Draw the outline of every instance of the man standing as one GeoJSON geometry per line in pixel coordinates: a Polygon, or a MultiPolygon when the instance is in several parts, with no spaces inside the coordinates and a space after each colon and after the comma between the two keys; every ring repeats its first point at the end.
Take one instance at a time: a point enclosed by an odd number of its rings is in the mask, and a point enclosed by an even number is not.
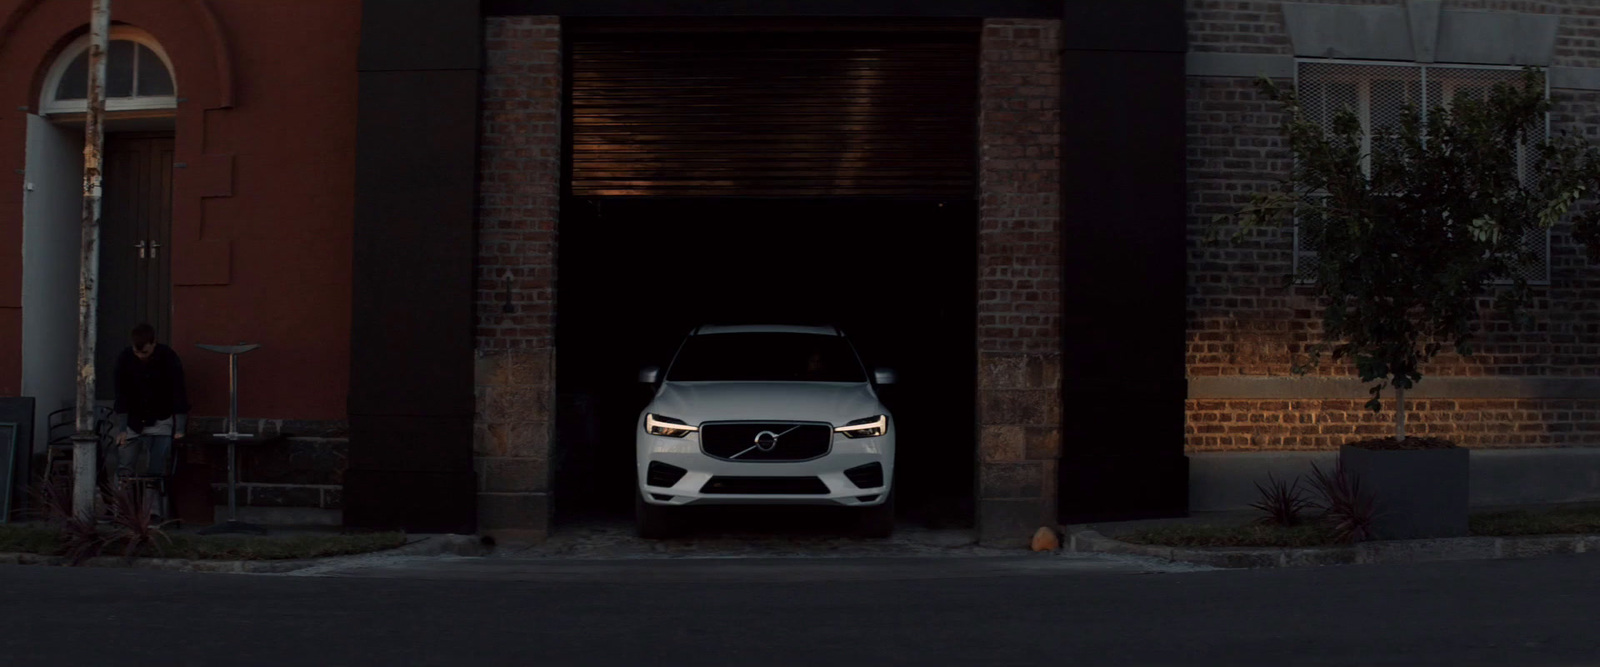
{"type": "MultiPolygon", "coordinates": [[[[132,330],[130,347],[121,352],[115,364],[115,395],[113,422],[117,446],[118,479],[133,475],[164,476],[174,440],[183,438],[190,409],[181,361],[170,347],[156,342],[154,328],[147,324],[140,324],[132,330]],[[144,465],[139,467],[140,458],[146,459],[144,465]]],[[[160,513],[153,501],[150,506],[155,513],[160,513]]]]}

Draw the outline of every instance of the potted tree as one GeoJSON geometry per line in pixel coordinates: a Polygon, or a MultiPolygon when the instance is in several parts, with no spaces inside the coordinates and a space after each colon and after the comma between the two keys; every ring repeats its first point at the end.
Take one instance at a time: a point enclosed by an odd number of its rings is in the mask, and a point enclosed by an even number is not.
{"type": "Polygon", "coordinates": [[[1576,205],[1597,190],[1600,162],[1594,149],[1577,137],[1544,138],[1542,131],[1549,106],[1541,73],[1529,69],[1519,85],[1499,84],[1484,95],[1446,100],[1426,110],[1408,108],[1400,122],[1386,129],[1365,128],[1350,109],[1326,119],[1310,119],[1294,93],[1263,79],[1265,94],[1283,106],[1286,138],[1295,162],[1290,177],[1234,214],[1220,217],[1215,233],[1230,228],[1238,239],[1254,228],[1294,218],[1301,250],[1316,258],[1309,268],[1290,280],[1302,282],[1321,306],[1321,341],[1313,344],[1293,370],[1299,374],[1318,366],[1323,357],[1352,365],[1362,381],[1371,383],[1368,409],[1380,411],[1384,390],[1393,391],[1394,435],[1345,444],[1339,453],[1342,467],[1376,498],[1379,512],[1372,530],[1381,539],[1462,535],[1467,529],[1469,451],[1444,440],[1407,435],[1406,392],[1423,379],[1422,368],[1448,347],[1470,356],[1478,322],[1491,314],[1479,306],[1488,297],[1500,316],[1526,321],[1521,308],[1531,292],[1522,267],[1533,258],[1527,238],[1542,238],[1551,225],[1571,216],[1575,234],[1595,256],[1596,212],[1576,205]]]}

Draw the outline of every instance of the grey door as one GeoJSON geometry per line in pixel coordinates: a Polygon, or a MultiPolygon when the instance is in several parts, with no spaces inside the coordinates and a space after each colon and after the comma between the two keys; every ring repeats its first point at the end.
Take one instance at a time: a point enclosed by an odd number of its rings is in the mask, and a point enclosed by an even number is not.
{"type": "Polygon", "coordinates": [[[36,398],[35,435],[31,450],[41,450],[48,437],[47,419],[50,412],[74,405],[76,394],[75,370],[77,349],[79,257],[82,202],[82,151],[84,135],[81,129],[56,125],[37,115],[27,116],[26,175],[24,192],[23,271],[23,395],[36,398]]]}
{"type": "Polygon", "coordinates": [[[116,356],[127,347],[129,331],[142,321],[156,327],[159,341],[170,341],[171,284],[169,255],[173,160],[173,139],[170,133],[128,133],[108,136],[106,141],[101,233],[97,355],[97,395],[102,399],[114,398],[113,373],[116,356]]]}

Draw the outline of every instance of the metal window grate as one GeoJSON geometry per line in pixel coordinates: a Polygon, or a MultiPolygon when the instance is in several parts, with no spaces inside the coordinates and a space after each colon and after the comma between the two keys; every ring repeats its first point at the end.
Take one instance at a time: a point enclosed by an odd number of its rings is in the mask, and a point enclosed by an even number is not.
{"type": "MultiPolygon", "coordinates": [[[[1301,62],[1298,67],[1296,87],[1308,117],[1329,130],[1338,112],[1345,110],[1355,112],[1364,130],[1362,154],[1372,154],[1374,137],[1400,125],[1407,107],[1418,107],[1425,116],[1431,107],[1441,105],[1448,107],[1452,101],[1464,96],[1483,96],[1497,83],[1518,84],[1523,78],[1522,69],[1438,65],[1422,66],[1411,64],[1360,64],[1336,62],[1301,62]]],[[[1548,284],[1550,272],[1550,230],[1529,233],[1526,243],[1533,259],[1523,266],[1523,275],[1530,283],[1548,284]]],[[[1305,247],[1308,234],[1301,233],[1307,226],[1321,222],[1307,219],[1304,213],[1296,213],[1294,274],[1301,280],[1308,280],[1316,273],[1317,257],[1305,247]]],[[[1529,141],[1518,150],[1522,179],[1536,178],[1532,167],[1535,155],[1533,145],[1548,137],[1548,118],[1544,125],[1535,129],[1529,141]]]]}

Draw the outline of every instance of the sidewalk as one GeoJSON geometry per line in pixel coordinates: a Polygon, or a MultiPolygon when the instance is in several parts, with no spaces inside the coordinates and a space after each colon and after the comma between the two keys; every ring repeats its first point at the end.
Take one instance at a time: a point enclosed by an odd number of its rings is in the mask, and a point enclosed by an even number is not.
{"type": "MultiPolygon", "coordinates": [[[[1174,525],[1242,525],[1253,521],[1263,515],[1260,511],[1252,509],[1242,510],[1206,512],[1198,512],[1186,517],[1179,517],[1126,521],[1104,522],[1092,522],[1081,524],[1060,525],[1059,529],[1063,535],[1070,535],[1073,531],[1088,528],[1107,536],[1115,536],[1146,528],[1174,525]]],[[[1600,502],[1580,502],[1525,505],[1473,507],[1469,511],[1473,515],[1498,512],[1525,511],[1536,513],[1562,509],[1600,509],[1600,502]]]]}
{"type": "MultiPolygon", "coordinates": [[[[1400,563],[1498,559],[1600,553],[1600,534],[1473,535],[1464,537],[1408,540],[1376,540],[1353,544],[1303,547],[1191,547],[1128,543],[1117,538],[1138,530],[1177,525],[1210,526],[1242,526],[1262,515],[1255,511],[1199,513],[1188,517],[1066,525],[1061,527],[1064,549],[1074,553],[1119,554],[1225,568],[1250,568],[1322,565],[1400,563]]],[[[1600,508],[1600,503],[1553,504],[1473,508],[1473,515],[1523,510],[1535,514],[1556,510],[1583,510],[1600,508]]]]}
{"type": "Polygon", "coordinates": [[[496,548],[491,556],[504,558],[627,559],[650,558],[841,558],[939,556],[977,557],[1020,554],[1022,550],[979,547],[976,543],[976,532],[969,529],[930,529],[913,524],[900,524],[891,538],[879,540],[853,537],[841,530],[761,530],[713,524],[674,539],[646,540],[636,537],[632,521],[624,519],[594,519],[558,526],[546,542],[537,545],[496,548]]]}

